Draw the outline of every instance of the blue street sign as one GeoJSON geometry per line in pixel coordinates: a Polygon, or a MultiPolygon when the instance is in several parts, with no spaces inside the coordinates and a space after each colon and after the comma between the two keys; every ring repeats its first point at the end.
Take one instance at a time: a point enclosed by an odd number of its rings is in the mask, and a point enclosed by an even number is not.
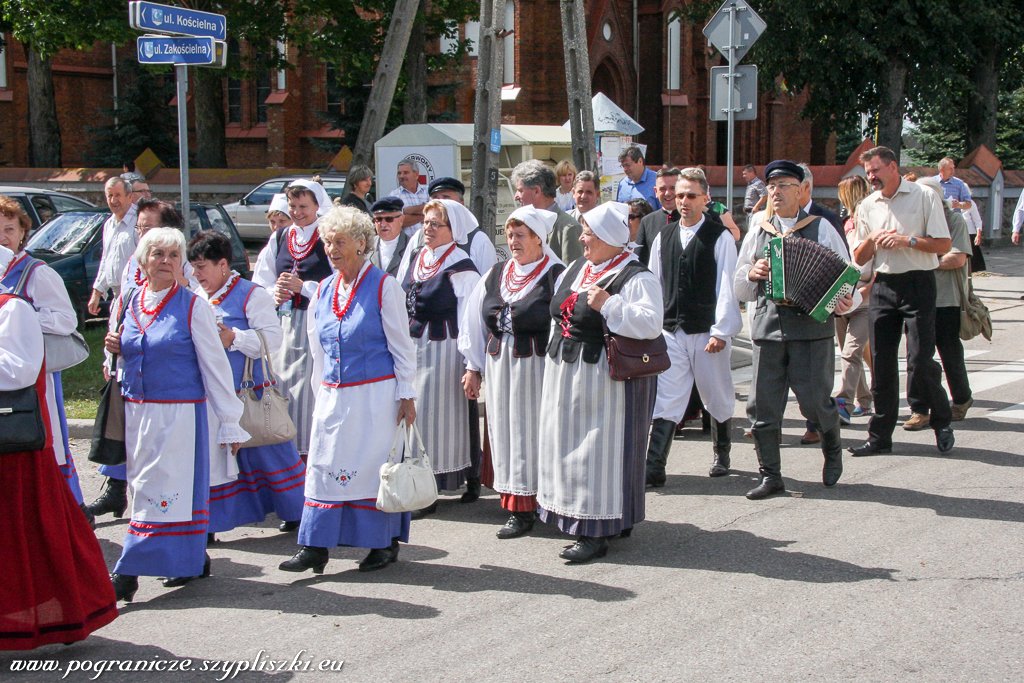
{"type": "Polygon", "coordinates": [[[492,129],[490,139],[490,151],[493,153],[500,153],[501,145],[501,134],[500,129],[492,129]]]}
{"type": "Polygon", "coordinates": [[[154,36],[139,36],[137,42],[138,62],[145,64],[206,65],[214,63],[216,58],[215,43],[214,39],[209,37],[176,37],[154,36]]]}
{"type": "Polygon", "coordinates": [[[222,15],[142,1],[130,2],[129,11],[131,27],[140,30],[161,33],[200,37],[208,37],[222,41],[226,40],[226,17],[222,15]]]}

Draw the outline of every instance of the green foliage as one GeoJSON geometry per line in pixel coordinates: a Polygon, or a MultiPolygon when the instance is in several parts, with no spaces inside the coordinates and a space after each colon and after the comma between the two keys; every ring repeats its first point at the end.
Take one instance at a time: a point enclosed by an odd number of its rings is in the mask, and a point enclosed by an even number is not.
{"type": "MultiPolygon", "coordinates": [[[[917,130],[915,135],[922,148],[905,150],[912,165],[927,166],[936,166],[939,160],[947,156],[958,160],[973,150],[966,149],[966,131],[962,114],[968,93],[961,93],[959,97],[950,100],[945,107],[933,107],[913,117],[917,130]]],[[[999,92],[999,110],[997,114],[997,144],[994,153],[1003,163],[1005,169],[1024,169],[1024,87],[1011,91],[999,92]]]]}
{"type": "Polygon", "coordinates": [[[44,59],[65,48],[86,48],[98,41],[118,42],[124,38],[128,15],[128,0],[62,0],[59,4],[49,0],[5,0],[2,4],[2,21],[18,40],[29,45],[44,59]]]}
{"type": "Polygon", "coordinates": [[[88,162],[98,167],[119,167],[125,159],[134,159],[147,148],[151,149],[167,167],[174,167],[178,164],[177,127],[175,109],[167,105],[175,93],[175,84],[171,67],[147,68],[140,66],[134,54],[120,61],[118,68],[120,89],[116,110],[104,110],[104,114],[113,121],[116,114],[117,123],[99,127],[86,126],[90,135],[92,150],[86,157],[88,162]]]}

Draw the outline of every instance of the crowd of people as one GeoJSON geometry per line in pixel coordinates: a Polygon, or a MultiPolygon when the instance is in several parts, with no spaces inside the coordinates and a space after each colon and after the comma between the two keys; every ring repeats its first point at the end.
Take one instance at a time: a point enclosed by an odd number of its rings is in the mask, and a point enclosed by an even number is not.
{"type": "Polygon", "coordinates": [[[323,573],[335,546],[366,548],[358,571],[377,571],[396,561],[414,520],[434,513],[448,498],[413,512],[385,512],[376,508],[380,466],[388,461],[401,424],[417,426],[441,493],[462,491],[460,504],[476,502],[483,484],[496,491],[509,517],[496,536],[513,540],[548,522],[573,539],[558,555],[573,564],[601,557],[645,518],[645,489],[664,486],[672,441],[695,400],[708,417],[711,445],[709,477],[730,474],[735,397],[730,360],[733,339],[743,328],[744,302],[753,346],[753,372],[746,412],[761,479],[745,496],[755,501],[782,492],[780,431],[790,389],[823,453],[822,483],[833,487],[844,472],[840,425],[854,415],[871,415],[867,442],[849,450],[856,457],[891,452],[898,415],[898,345],[907,336],[911,422],[933,428],[940,453],[955,446],[950,423],[963,417],[972,402],[952,308],[959,307],[957,280],[975,257],[963,212],[971,202],[945,191],[950,178],[905,180],[891,151],[881,146],[862,155],[865,175],[845,179],[838,189],[846,220],[813,203],[810,168],[782,159],[765,166],[763,183],[749,166],[745,237],[726,208],[713,202],[703,169],[647,168],[638,147],[624,150],[617,201],[599,203],[598,178],[565,162],[553,169],[540,160],[524,161],[511,174],[517,208],[503,224],[510,259],[498,263],[492,238],[464,205],[465,186],[455,178],[440,178],[423,188],[414,160],[398,165],[399,189],[372,203],[370,169],[352,168],[349,194],[335,202],[316,181],[297,180],[273,199],[267,217],[272,235],[259,255],[251,283],[231,269],[231,242],[215,231],[200,232],[186,242],[182,214],[124,178],[112,178],[104,189],[112,214],[103,227],[103,254],[89,309],[111,297],[104,372],[118,380],[125,407],[126,463],[99,468],[106,479],[101,497],[85,506],[68,442],[59,373],[47,373],[41,335],[68,335],[77,321],[60,277],[24,251],[31,223],[17,203],[0,197],[0,391],[28,391],[37,395],[47,438],[16,456],[3,455],[0,487],[24,492],[0,501],[5,520],[37,518],[22,531],[40,537],[0,545],[25,588],[0,606],[0,649],[76,640],[116,616],[115,600],[132,601],[141,576],[158,576],[171,588],[210,574],[208,547],[217,534],[276,515],[281,533],[297,531],[298,552],[279,566],[282,571],[323,573]],[[767,293],[770,268],[764,252],[773,238],[811,241],[858,265],[859,281],[823,321],[767,293]],[[285,397],[296,437],[267,445],[242,428],[245,394],[260,400],[268,392],[285,397]],[[90,524],[97,515],[131,513],[121,553],[108,582],[90,524]],[[623,377],[609,348],[616,338],[667,356],[671,364],[661,375],[639,371],[623,377]],[[833,396],[836,333],[842,352],[842,389],[833,396]],[[951,406],[932,355],[937,345],[954,398],[951,406]],[[34,610],[49,590],[64,612],[34,610]],[[50,574],[33,570],[51,557],[50,574]]]}

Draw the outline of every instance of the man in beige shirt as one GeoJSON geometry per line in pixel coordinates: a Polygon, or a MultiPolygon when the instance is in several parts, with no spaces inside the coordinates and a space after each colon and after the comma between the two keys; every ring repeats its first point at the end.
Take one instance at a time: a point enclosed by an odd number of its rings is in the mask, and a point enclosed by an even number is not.
{"type": "Polygon", "coordinates": [[[941,384],[941,369],[933,358],[935,347],[936,282],[934,272],[939,267],[939,256],[951,250],[951,241],[939,198],[933,193],[902,178],[893,151],[885,147],[876,147],[863,153],[860,159],[868,179],[875,191],[859,205],[852,255],[859,266],[872,261],[876,277],[869,308],[875,413],[869,424],[868,442],[849,451],[856,457],[890,452],[899,409],[899,380],[898,359],[899,345],[905,328],[907,339],[908,392],[931,407],[930,424],[936,434],[936,442],[940,453],[948,453],[954,446],[954,436],[950,427],[951,411],[945,391],[941,384]]]}

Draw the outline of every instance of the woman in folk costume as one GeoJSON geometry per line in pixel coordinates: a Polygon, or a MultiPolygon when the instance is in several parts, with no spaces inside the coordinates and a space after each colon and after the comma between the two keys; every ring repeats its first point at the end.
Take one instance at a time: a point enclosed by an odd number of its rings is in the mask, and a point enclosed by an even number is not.
{"type": "Polygon", "coordinates": [[[104,341],[108,352],[120,354],[118,371],[125,404],[127,474],[133,495],[132,513],[121,556],[111,576],[118,598],[131,602],[138,587],[138,575],[165,576],[165,587],[182,586],[194,577],[209,575],[209,557],[205,555],[210,478],[207,399],[220,422],[215,443],[234,452],[250,437],[238,424],[243,407],[235,394],[230,366],[219,337],[214,314],[209,304],[176,283],[185,250],[184,236],[176,229],[156,228],[145,234],[134,254],[147,276],[142,288],[118,300],[125,313],[121,330],[109,333],[104,341]]]}
{"type": "Polygon", "coordinates": [[[319,230],[335,274],[322,282],[311,300],[308,335],[314,363],[315,404],[303,513],[297,542],[303,546],[293,558],[279,565],[281,570],[299,572],[309,569],[322,574],[331,548],[341,545],[372,549],[359,566],[360,572],[380,569],[397,560],[399,541],[408,542],[410,513],[386,513],[376,509],[380,467],[387,461],[401,419],[412,425],[416,417],[415,400],[416,354],[410,335],[404,292],[396,279],[368,262],[367,253],[372,248],[374,232],[369,215],[353,207],[338,206],[322,217],[319,230]]]}
{"type": "MultiPolygon", "coordinates": [[[[0,293],[12,293],[27,300],[37,312],[37,321],[44,334],[68,335],[76,330],[78,319],[62,279],[52,268],[29,255],[24,249],[28,241],[31,225],[30,219],[18,202],[5,196],[0,196],[0,245],[13,252],[13,256],[0,265],[0,293]]],[[[78,504],[82,505],[83,497],[76,468],[69,446],[68,431],[60,372],[47,373],[47,398],[51,403],[49,412],[54,438],[54,456],[64,479],[78,504]]],[[[93,519],[84,506],[81,507],[92,524],[93,519]]]]}
{"type": "MultiPolygon", "coordinates": [[[[53,403],[44,362],[44,343],[38,313],[24,300],[6,293],[0,296],[0,391],[6,392],[35,387],[46,431],[45,443],[39,451],[0,453],[0,520],[0,553],[4,567],[4,587],[0,594],[0,650],[28,650],[48,644],[78,642],[117,617],[116,602],[100,547],[70,490],[64,485],[53,454],[53,439],[48,412],[53,403]]],[[[15,254],[0,246],[0,265],[6,266],[15,254]]]]}
{"type": "Polygon", "coordinates": [[[312,363],[306,330],[309,302],[321,281],[331,275],[331,267],[317,230],[319,218],[334,205],[321,183],[297,179],[285,190],[293,225],[276,230],[266,247],[266,259],[259,259],[252,281],[271,292],[274,297],[284,334],[284,341],[273,362],[282,393],[289,398],[289,413],[297,429],[295,446],[302,457],[308,453],[313,405],[313,394],[309,379],[312,374],[312,363]]]}
{"type": "Polygon", "coordinates": [[[634,525],[644,519],[645,451],[655,398],[656,382],[654,377],[619,382],[611,379],[604,346],[604,326],[613,334],[634,339],[654,339],[662,333],[663,306],[661,284],[626,247],[629,240],[627,205],[610,201],[582,215],[584,256],[574,261],[558,279],[550,307],[553,323],[543,381],[540,419],[538,504],[542,521],[556,523],[563,532],[576,536],[576,543],[561,552],[559,557],[577,563],[606,555],[610,535],[629,535],[634,525]]]}
{"type": "MultiPolygon", "coordinates": [[[[263,348],[271,355],[280,347],[283,335],[272,298],[266,290],[244,279],[231,269],[232,247],[228,239],[214,229],[198,233],[188,244],[188,257],[201,287],[199,295],[213,307],[221,342],[231,366],[235,392],[240,391],[246,360],[252,358],[252,380],[257,398],[261,398],[270,381],[263,373],[263,348]]],[[[210,487],[209,534],[226,531],[239,526],[263,521],[269,512],[275,512],[281,521],[280,531],[289,531],[298,527],[302,512],[305,466],[292,441],[276,444],[240,449],[235,458],[212,441],[210,447],[210,487]]],[[[216,435],[219,421],[212,409],[208,415],[210,434],[216,435]]]]}
{"type": "MultiPolygon", "coordinates": [[[[410,249],[396,277],[405,290],[410,332],[416,349],[416,378],[414,387],[423,419],[419,428],[436,475],[438,491],[455,491],[464,483],[471,466],[468,403],[461,383],[465,370],[465,362],[458,348],[459,320],[463,319],[466,303],[481,277],[467,254],[455,242],[463,241],[476,221],[466,207],[452,200],[438,199],[424,205],[423,233],[425,246],[420,249],[410,249]]],[[[436,511],[436,503],[412,514],[415,519],[436,511]]]]}
{"type": "Polygon", "coordinates": [[[468,360],[463,382],[467,398],[479,398],[482,374],[487,379],[485,390],[488,430],[494,476],[493,488],[500,493],[502,507],[513,514],[497,534],[500,539],[516,538],[532,530],[536,520],[541,389],[550,328],[549,308],[556,280],[566,267],[547,245],[547,237],[557,217],[555,213],[524,206],[514,211],[505,222],[505,234],[512,256],[508,261],[494,265],[476,286],[466,305],[464,318],[460,324],[459,348],[468,360]]]}

